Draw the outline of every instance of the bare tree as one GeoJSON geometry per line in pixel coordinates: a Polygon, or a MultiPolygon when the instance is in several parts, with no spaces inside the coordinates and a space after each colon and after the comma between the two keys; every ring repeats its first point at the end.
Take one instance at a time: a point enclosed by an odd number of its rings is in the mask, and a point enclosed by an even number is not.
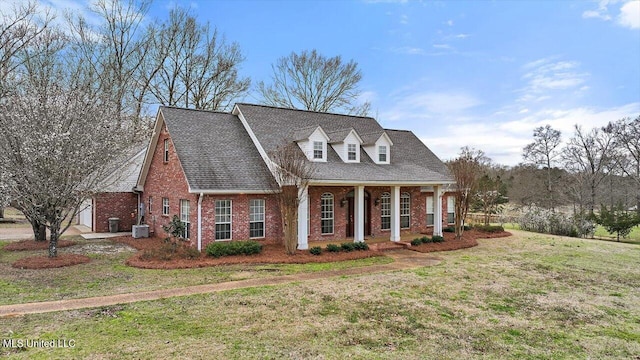
{"type": "Polygon", "coordinates": [[[484,214],[484,225],[490,225],[491,214],[497,214],[499,209],[499,205],[506,203],[508,199],[506,196],[506,186],[499,175],[490,173],[488,170],[478,181],[477,190],[473,199],[473,204],[474,210],[479,209],[484,214]]]}
{"type": "Polygon", "coordinates": [[[0,14],[0,101],[20,79],[16,74],[15,70],[22,64],[16,56],[16,54],[25,48],[49,26],[53,18],[47,11],[41,11],[34,0],[20,5],[14,5],[12,11],[5,14],[0,14]]]}
{"type": "Polygon", "coordinates": [[[565,164],[565,168],[576,177],[576,184],[585,184],[588,189],[587,203],[586,206],[590,214],[593,214],[598,187],[616,165],[616,158],[613,139],[612,135],[598,128],[594,128],[588,133],[584,133],[580,126],[576,125],[574,135],[569,141],[563,150],[562,156],[565,164]]]}
{"type": "Polygon", "coordinates": [[[355,61],[344,62],[340,56],[328,58],[320,54],[315,50],[309,51],[303,51],[299,54],[292,52],[289,56],[280,58],[273,67],[272,84],[268,85],[263,82],[258,83],[258,91],[261,95],[265,104],[282,107],[323,112],[341,112],[357,115],[366,115],[370,109],[370,103],[358,104],[361,91],[357,88],[363,76],[355,61]]]}
{"type": "Polygon", "coordinates": [[[490,161],[485,155],[483,151],[465,147],[463,147],[458,157],[447,163],[448,167],[456,182],[456,187],[455,192],[456,196],[455,207],[455,231],[457,240],[461,238],[464,230],[464,223],[473,197],[477,192],[478,182],[482,173],[482,168],[490,161]]]}
{"type": "Polygon", "coordinates": [[[191,108],[213,110],[225,110],[236,100],[247,92],[250,86],[250,78],[241,78],[238,73],[240,65],[245,59],[237,43],[227,44],[225,39],[219,35],[216,28],[212,32],[208,23],[202,25],[184,9],[177,8],[171,11],[168,20],[157,29],[152,38],[156,54],[155,61],[160,62],[161,66],[151,68],[157,71],[146,78],[151,79],[149,90],[161,104],[171,106],[181,106],[191,108]]]}
{"type": "Polygon", "coordinates": [[[32,223],[45,224],[50,231],[49,256],[57,257],[57,241],[71,224],[63,222],[77,214],[83,201],[99,190],[107,171],[106,165],[121,156],[128,147],[133,136],[127,122],[120,121],[122,114],[111,93],[96,92],[94,85],[95,78],[85,63],[65,60],[66,39],[61,33],[52,30],[44,32],[19,54],[24,65],[17,70],[24,81],[0,103],[0,151],[5,155],[1,171],[8,174],[8,186],[12,199],[32,223]]]}
{"type": "Polygon", "coordinates": [[[553,210],[556,204],[552,186],[552,172],[553,164],[560,153],[558,148],[561,141],[561,132],[552,128],[549,124],[545,126],[536,128],[533,133],[534,141],[526,146],[523,150],[523,157],[526,162],[538,166],[543,166],[547,174],[546,185],[547,189],[547,206],[553,210]]]}
{"type": "Polygon", "coordinates": [[[298,214],[298,207],[302,198],[305,189],[314,171],[314,166],[295,143],[288,143],[280,146],[270,153],[270,157],[273,162],[272,170],[280,187],[276,193],[281,214],[284,246],[287,253],[291,254],[295,253],[297,246],[298,214]]]}
{"type": "Polygon", "coordinates": [[[610,122],[603,130],[613,135],[615,142],[614,144],[618,151],[620,163],[620,168],[623,174],[634,180],[635,186],[635,196],[636,210],[640,213],[640,115],[634,119],[628,118],[624,118],[614,122],[610,122]]]}

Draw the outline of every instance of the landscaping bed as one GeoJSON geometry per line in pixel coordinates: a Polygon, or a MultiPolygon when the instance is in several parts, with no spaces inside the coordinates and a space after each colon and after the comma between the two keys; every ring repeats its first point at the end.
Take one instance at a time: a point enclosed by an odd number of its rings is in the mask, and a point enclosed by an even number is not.
{"type": "MultiPolygon", "coordinates": [[[[49,247],[49,241],[22,240],[22,241],[13,242],[5,245],[3,249],[7,251],[24,251],[43,250],[47,250],[49,247]]],[[[76,244],[76,242],[68,240],[58,240],[57,248],[62,248],[72,246],[76,244]]]]}
{"type": "Polygon", "coordinates": [[[472,229],[463,232],[462,239],[457,240],[454,233],[443,233],[445,241],[438,243],[424,243],[416,246],[412,246],[408,249],[415,251],[424,253],[442,251],[449,251],[473,247],[478,245],[477,239],[483,239],[507,237],[513,235],[510,233],[505,231],[499,232],[485,232],[472,229]]]}
{"type": "Polygon", "coordinates": [[[58,256],[53,258],[46,256],[36,256],[23,258],[16,261],[12,264],[12,267],[20,269],[42,269],[57,268],[81,264],[90,262],[90,258],[87,256],[79,254],[58,254],[58,256]]]}
{"type": "Polygon", "coordinates": [[[375,250],[344,252],[324,252],[319,256],[311,254],[307,251],[298,250],[294,255],[287,255],[282,245],[274,241],[265,241],[261,242],[263,246],[261,254],[229,256],[217,258],[209,257],[203,252],[200,256],[193,258],[182,258],[176,257],[169,260],[154,259],[144,255],[146,251],[152,251],[163,246],[163,239],[159,238],[134,239],[129,236],[112,238],[113,241],[124,243],[140,251],[126,261],[127,265],[138,268],[153,269],[175,269],[204,267],[220,265],[241,264],[290,264],[321,263],[352,260],[380,256],[384,254],[375,250]]]}

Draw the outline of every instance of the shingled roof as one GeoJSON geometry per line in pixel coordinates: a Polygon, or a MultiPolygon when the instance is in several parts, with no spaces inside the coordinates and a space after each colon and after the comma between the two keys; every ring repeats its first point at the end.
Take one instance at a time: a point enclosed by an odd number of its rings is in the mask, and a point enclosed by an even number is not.
{"type": "Polygon", "coordinates": [[[410,183],[422,182],[427,183],[452,182],[452,178],[443,162],[410,131],[383,129],[375,119],[371,118],[279,108],[267,106],[247,104],[236,104],[236,108],[242,115],[264,150],[268,153],[285,143],[293,141],[297,130],[319,125],[327,134],[353,128],[367,143],[374,141],[385,132],[393,143],[390,153],[390,164],[375,164],[361,148],[360,163],[344,163],[336,152],[329,145],[327,153],[327,162],[316,162],[314,178],[315,181],[350,182],[356,181],[410,183]]]}
{"type": "Polygon", "coordinates": [[[160,109],[188,182],[190,189],[194,192],[211,190],[222,191],[263,191],[274,189],[276,185],[272,175],[242,124],[236,116],[226,113],[168,107],[161,107],[160,109]]]}

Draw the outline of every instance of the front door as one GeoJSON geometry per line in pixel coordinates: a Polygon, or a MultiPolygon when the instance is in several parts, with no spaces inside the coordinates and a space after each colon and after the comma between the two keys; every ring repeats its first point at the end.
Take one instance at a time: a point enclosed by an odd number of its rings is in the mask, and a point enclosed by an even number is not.
{"type": "MultiPolygon", "coordinates": [[[[355,204],[354,191],[350,191],[346,196],[347,201],[348,205],[347,217],[346,234],[347,237],[354,237],[355,215],[355,204]]],[[[364,193],[364,212],[365,236],[371,236],[370,209],[370,195],[366,190],[364,193]]]]}

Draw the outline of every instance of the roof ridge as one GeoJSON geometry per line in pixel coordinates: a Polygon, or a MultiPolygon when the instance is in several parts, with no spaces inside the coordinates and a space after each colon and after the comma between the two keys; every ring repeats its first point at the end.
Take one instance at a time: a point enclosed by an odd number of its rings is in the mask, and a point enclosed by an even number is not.
{"type": "Polygon", "coordinates": [[[309,110],[293,108],[282,107],[270,105],[262,104],[240,103],[236,103],[236,105],[244,105],[260,107],[276,109],[283,110],[288,110],[301,112],[321,114],[329,115],[342,116],[350,117],[354,118],[373,119],[374,121],[378,121],[376,119],[370,116],[344,114],[333,112],[326,112],[309,110]]]}
{"type": "Polygon", "coordinates": [[[203,112],[221,114],[223,114],[234,115],[230,112],[216,110],[200,109],[187,108],[175,106],[162,105],[161,104],[160,109],[165,108],[179,110],[186,110],[190,111],[203,112]]]}

